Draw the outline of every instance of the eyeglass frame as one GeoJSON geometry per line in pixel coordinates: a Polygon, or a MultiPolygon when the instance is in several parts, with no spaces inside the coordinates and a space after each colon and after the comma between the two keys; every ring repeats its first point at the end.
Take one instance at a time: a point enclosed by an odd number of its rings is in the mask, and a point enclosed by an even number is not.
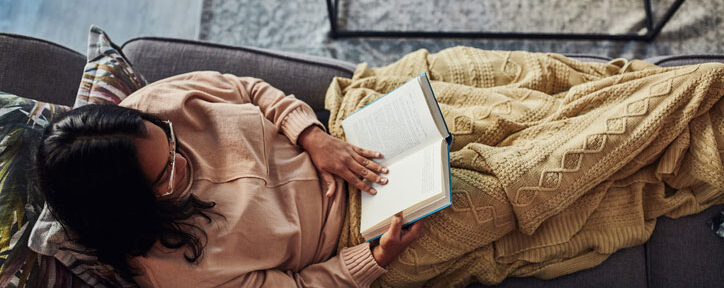
{"type": "Polygon", "coordinates": [[[170,158],[166,165],[152,185],[157,185],[159,181],[161,181],[164,174],[167,170],[170,164],[171,168],[168,186],[168,191],[160,195],[160,197],[171,195],[174,191],[174,182],[175,166],[177,149],[177,145],[174,131],[172,122],[169,120],[163,120],[162,122],[168,125],[169,131],[167,136],[169,143],[169,156],[170,158]]]}

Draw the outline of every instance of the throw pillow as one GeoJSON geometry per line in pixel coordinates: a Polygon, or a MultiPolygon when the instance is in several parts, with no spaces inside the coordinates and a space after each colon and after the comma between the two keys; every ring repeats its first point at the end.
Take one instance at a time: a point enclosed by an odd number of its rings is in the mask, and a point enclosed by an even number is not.
{"type": "MultiPolygon", "coordinates": [[[[85,67],[74,108],[89,104],[97,104],[116,105],[129,95],[147,84],[143,76],[136,72],[129,61],[123,54],[120,48],[112,42],[106,33],[100,28],[94,25],[90,29],[87,56],[88,61],[85,67]]],[[[42,255],[52,256],[66,266],[70,271],[91,286],[127,287],[136,285],[126,281],[116,273],[112,267],[99,262],[93,252],[70,240],[74,238],[71,231],[63,229],[50,212],[47,207],[44,207],[38,221],[33,228],[29,245],[32,250],[42,255]]]]}
{"type": "Polygon", "coordinates": [[[44,128],[55,116],[70,109],[66,106],[51,104],[24,98],[10,94],[0,92],[0,287],[6,287],[10,285],[21,286],[29,281],[29,276],[38,270],[39,266],[34,260],[36,256],[27,246],[30,233],[43,207],[42,197],[34,183],[35,176],[33,163],[36,149],[44,128]]]}
{"type": "Polygon", "coordinates": [[[84,68],[84,72],[73,109],[88,104],[111,104],[115,105],[119,103],[126,97],[147,84],[147,82],[141,74],[135,72],[130,62],[125,56],[117,45],[113,43],[106,33],[99,27],[92,25],[89,32],[87,55],[87,63],[84,68]]]}

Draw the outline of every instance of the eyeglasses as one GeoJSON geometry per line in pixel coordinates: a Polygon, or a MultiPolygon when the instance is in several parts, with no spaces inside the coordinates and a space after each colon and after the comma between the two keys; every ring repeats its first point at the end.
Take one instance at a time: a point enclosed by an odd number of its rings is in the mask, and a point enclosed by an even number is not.
{"type": "Polygon", "coordinates": [[[169,129],[168,137],[169,147],[170,145],[169,157],[170,157],[166,166],[159,176],[159,178],[153,183],[158,183],[161,179],[161,178],[170,166],[171,170],[170,171],[170,175],[168,179],[168,191],[160,195],[161,197],[170,195],[173,193],[174,187],[175,164],[176,156],[176,140],[175,136],[172,122],[166,119],[163,123],[167,124],[169,129]]]}

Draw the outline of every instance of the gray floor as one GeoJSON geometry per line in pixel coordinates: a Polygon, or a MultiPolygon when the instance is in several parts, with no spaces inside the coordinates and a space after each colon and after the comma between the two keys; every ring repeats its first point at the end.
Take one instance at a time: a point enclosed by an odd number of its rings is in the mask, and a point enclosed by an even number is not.
{"type": "MultiPolygon", "coordinates": [[[[106,30],[115,42],[122,43],[131,38],[141,36],[159,36],[201,40],[232,45],[245,45],[335,58],[353,62],[367,62],[374,66],[387,65],[405,54],[423,48],[434,52],[448,47],[464,45],[486,49],[589,54],[613,57],[638,58],[677,54],[724,54],[724,0],[687,0],[664,28],[662,33],[651,43],[632,41],[503,40],[499,39],[377,39],[373,38],[333,39],[328,38],[329,24],[325,0],[126,0],[122,1],[100,0],[0,0],[0,31],[28,35],[56,42],[84,53],[88,28],[92,24],[97,24],[106,30]]],[[[371,0],[340,0],[340,24],[346,29],[374,29],[518,32],[645,33],[643,0],[399,0],[393,1],[371,0]]],[[[652,0],[658,19],[674,0],[652,0]]]]}
{"type": "MultiPolygon", "coordinates": [[[[367,62],[375,66],[387,64],[410,52],[423,48],[434,52],[451,46],[464,45],[495,50],[521,50],[542,52],[579,53],[630,58],[644,58],[662,55],[704,53],[724,53],[724,0],[686,0],[654,42],[575,41],[553,40],[447,39],[383,39],[365,38],[333,40],[327,37],[329,29],[325,0],[298,0],[276,1],[248,0],[207,0],[201,30],[201,40],[236,45],[246,45],[333,57],[353,62],[367,62]]],[[[401,0],[392,1],[371,0],[339,0],[341,21],[346,29],[374,29],[480,31],[627,33],[645,33],[644,22],[645,17],[643,0],[401,0]]],[[[652,0],[654,12],[660,17],[675,0],[652,0]]]]}
{"type": "Polygon", "coordinates": [[[140,36],[160,36],[190,39],[197,39],[200,31],[201,15],[203,0],[122,0],[118,1],[106,0],[0,0],[0,32],[12,33],[31,36],[51,41],[68,47],[85,54],[86,50],[88,33],[90,25],[95,24],[103,28],[116,43],[121,44],[129,39],[140,36]]]}

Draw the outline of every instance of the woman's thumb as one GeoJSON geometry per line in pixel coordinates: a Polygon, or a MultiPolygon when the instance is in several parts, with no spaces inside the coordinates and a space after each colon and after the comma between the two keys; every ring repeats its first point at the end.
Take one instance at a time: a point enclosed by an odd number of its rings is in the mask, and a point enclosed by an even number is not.
{"type": "Polygon", "coordinates": [[[327,187],[327,190],[325,191],[325,195],[328,199],[329,198],[333,196],[336,190],[336,182],[333,175],[330,173],[322,170],[321,174],[322,180],[326,183],[327,187]]]}

